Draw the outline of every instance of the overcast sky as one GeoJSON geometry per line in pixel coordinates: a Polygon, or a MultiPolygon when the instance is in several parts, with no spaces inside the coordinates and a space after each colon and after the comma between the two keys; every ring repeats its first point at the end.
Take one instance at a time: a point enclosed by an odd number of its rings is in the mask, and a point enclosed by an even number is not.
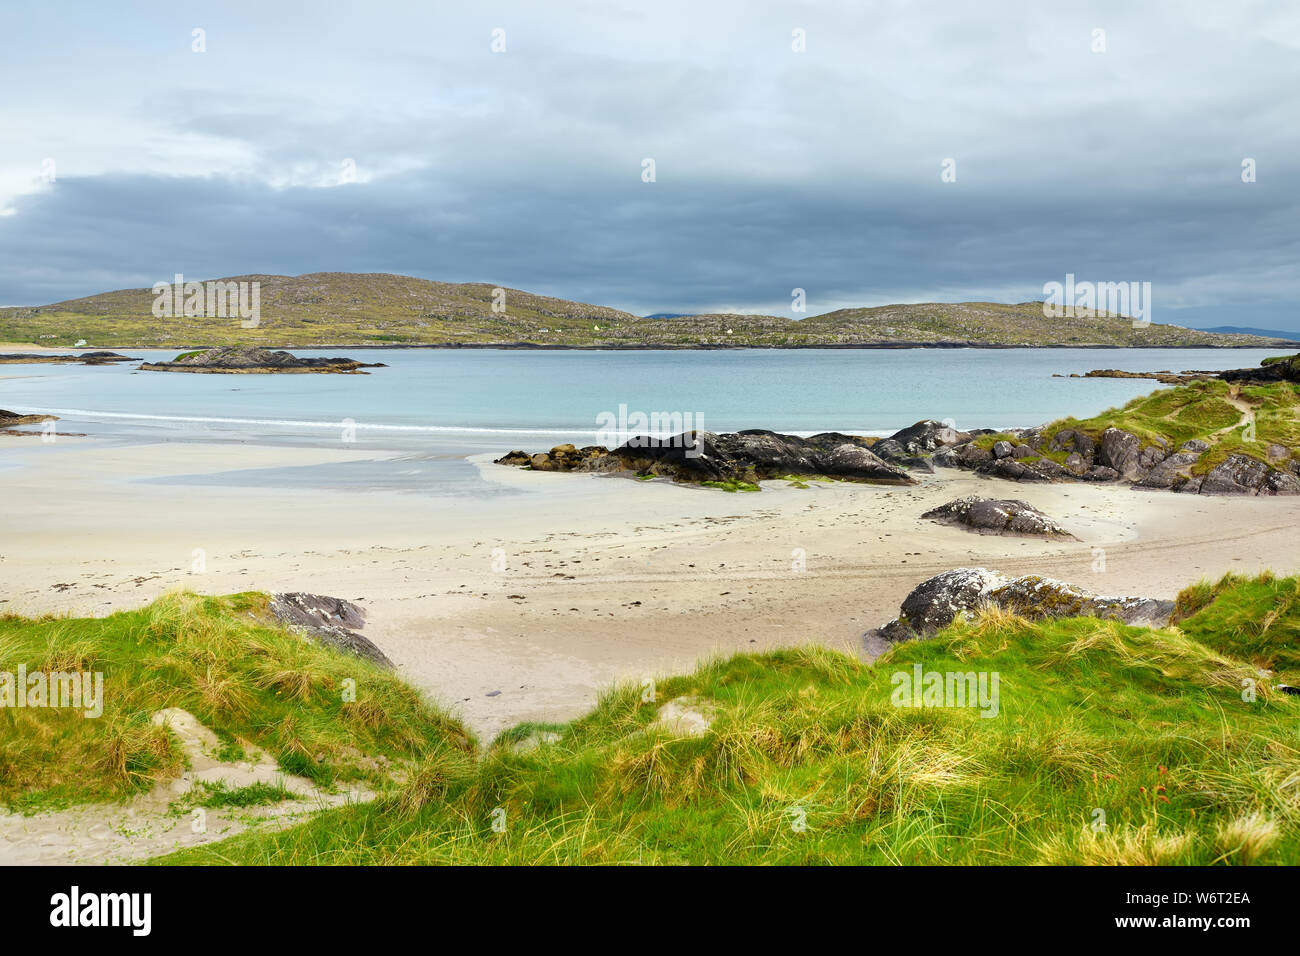
{"type": "Polygon", "coordinates": [[[172,278],[325,271],[394,272],[450,281],[482,281],[642,312],[790,311],[792,288],[806,289],[809,312],[901,301],[1038,299],[1049,280],[1151,281],[1154,321],[1300,329],[1300,7],[1297,2],[837,2],[429,2],[7,3],[0,11],[0,304],[36,304],[172,278]],[[1254,159],[1257,182],[1242,182],[1244,159],[1254,159]],[[654,159],[655,182],[643,182],[644,159],[654,159]],[[955,160],[956,182],[942,181],[947,159],[955,160]]]}

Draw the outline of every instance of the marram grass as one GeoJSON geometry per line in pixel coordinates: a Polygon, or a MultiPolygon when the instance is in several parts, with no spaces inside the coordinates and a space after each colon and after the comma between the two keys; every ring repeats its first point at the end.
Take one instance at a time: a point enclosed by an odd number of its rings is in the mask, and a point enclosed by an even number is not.
{"type": "MultiPolygon", "coordinates": [[[[1277,682],[1300,683],[1295,660],[1300,621],[1297,579],[1264,575],[1198,583],[1180,594],[1176,626],[1153,630],[1085,618],[1032,623],[1002,611],[954,624],[932,639],[900,645],[872,666],[817,646],[709,661],[692,673],[658,681],[651,701],[641,685],[612,687],[588,715],[565,725],[520,725],[480,751],[461,725],[400,680],[363,662],[310,644],[271,623],[260,595],[207,598],[174,593],[141,610],[97,619],[0,619],[0,667],[99,670],[105,673],[104,716],[96,720],[58,710],[0,710],[0,800],[31,811],[69,803],[123,799],[181,771],[176,741],[148,721],[162,707],[183,707],[216,731],[232,755],[254,745],[321,783],[365,778],[380,790],[374,803],[322,811],[292,829],[253,832],[163,858],[162,863],[409,864],[1287,864],[1300,862],[1300,701],[1276,690],[1277,682]],[[981,717],[977,706],[895,707],[895,675],[922,672],[997,674],[997,716],[981,717]],[[686,696],[709,703],[714,723],[699,737],[676,736],[651,725],[664,702],[686,696]],[[346,678],[357,683],[357,701],[339,697],[346,678]]],[[[247,802],[266,794],[233,794],[224,799],[247,802]]]]}
{"type": "Polygon", "coordinates": [[[454,749],[435,752],[412,774],[407,786],[369,805],[327,811],[290,830],[252,833],[164,858],[165,863],[351,864],[858,864],[1228,865],[1300,863],[1300,702],[1272,688],[1296,648],[1296,579],[1267,575],[1194,586],[1183,594],[1179,626],[1155,630],[1084,618],[1033,623],[999,612],[952,626],[931,640],[900,645],[871,667],[820,646],[732,657],[659,682],[649,703],[638,685],[613,688],[586,717],[557,728],[558,742],[519,749],[533,727],[506,732],[476,760],[454,749]],[[998,673],[999,716],[984,719],[974,707],[894,707],[891,676],[920,664],[924,671],[998,673]],[[662,702],[687,695],[712,702],[717,718],[703,737],[675,737],[649,727],[662,702]]]}

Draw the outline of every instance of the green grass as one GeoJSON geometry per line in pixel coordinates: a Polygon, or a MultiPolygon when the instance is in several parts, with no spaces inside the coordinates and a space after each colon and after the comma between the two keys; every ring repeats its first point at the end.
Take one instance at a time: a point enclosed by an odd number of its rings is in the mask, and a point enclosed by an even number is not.
{"type": "Polygon", "coordinates": [[[232,789],[223,784],[201,784],[202,796],[193,803],[197,806],[207,808],[230,807],[242,808],[268,805],[292,799],[294,795],[281,784],[272,785],[266,783],[259,782],[249,785],[232,789]]]}
{"type": "Polygon", "coordinates": [[[787,315],[699,315],[670,319],[648,319],[615,309],[503,288],[505,312],[497,311],[498,291],[492,283],[447,283],[387,274],[319,273],[300,276],[239,276],[231,279],[260,283],[261,320],[257,328],[244,329],[237,318],[153,317],[154,296],[149,288],[119,290],[48,305],[0,308],[0,341],[70,346],[82,338],[94,346],[121,349],[240,345],[283,347],[407,344],[479,345],[525,343],[541,346],[608,348],[621,346],[700,347],[793,347],[917,343],[977,344],[994,346],[1103,345],[1127,347],[1210,346],[1272,346],[1278,341],[1251,336],[1213,333],[1159,324],[1134,329],[1129,318],[1084,314],[1045,321],[1039,303],[927,303],[840,310],[804,318],[787,315]]]}
{"type": "Polygon", "coordinates": [[[1290,667],[1300,621],[1296,579],[1265,576],[1196,584],[1179,596],[1180,626],[1156,630],[1085,618],[1034,622],[996,611],[956,624],[931,639],[898,645],[872,667],[820,646],[730,657],[658,683],[656,701],[645,702],[641,686],[616,687],[587,716],[557,728],[558,742],[521,752],[513,745],[541,728],[529,726],[505,732],[478,760],[444,749],[423,762],[407,787],[370,805],[327,811],[289,830],[251,833],[163,858],[164,863],[377,864],[467,863],[566,864],[584,863],[955,864],[1065,863],[1294,864],[1300,861],[1300,702],[1272,690],[1256,669],[1264,662],[1290,667]],[[1000,714],[989,720],[973,709],[894,707],[892,675],[918,664],[926,671],[997,672],[1000,714]],[[662,702],[688,694],[712,702],[717,719],[702,737],[674,737],[649,727],[662,702]],[[1248,681],[1258,682],[1253,700],[1243,699],[1248,681]],[[1105,813],[1105,830],[1093,830],[1099,809],[1105,813]]]}
{"type": "Polygon", "coordinates": [[[327,787],[341,781],[361,780],[381,786],[389,779],[373,758],[383,757],[396,764],[416,762],[441,749],[469,752],[474,744],[464,728],[398,678],[366,661],[309,643],[272,623],[264,595],[245,594],[216,598],[176,592],[142,609],[98,618],[0,618],[0,669],[14,673],[21,662],[32,671],[103,672],[103,716],[86,719],[80,710],[0,708],[0,804],[25,811],[130,797],[183,770],[183,754],[169,731],[152,723],[152,714],[168,707],[184,708],[218,734],[222,758],[239,759],[248,743],[273,754],[282,768],[327,787]],[[345,700],[344,689],[355,681],[355,701],[345,700]]]}
{"type": "MultiPolygon", "coordinates": [[[[1109,409],[1088,419],[1065,418],[1042,427],[1043,445],[1035,454],[1063,465],[1069,452],[1050,450],[1050,442],[1061,430],[1081,431],[1099,442],[1108,428],[1124,429],[1138,437],[1143,447],[1162,444],[1171,453],[1188,440],[1201,439],[1211,446],[1192,471],[1203,474],[1235,453],[1268,462],[1268,446],[1275,443],[1294,450],[1300,447],[1300,388],[1287,382],[1236,387],[1217,379],[1160,390],[1134,399],[1122,407],[1109,409]],[[1253,414],[1256,428],[1253,442],[1244,437],[1243,411],[1232,403],[1232,398],[1245,403],[1253,414]]],[[[1004,431],[976,437],[974,445],[989,451],[997,441],[1005,440],[1016,446],[1024,440],[1004,431]]]]}

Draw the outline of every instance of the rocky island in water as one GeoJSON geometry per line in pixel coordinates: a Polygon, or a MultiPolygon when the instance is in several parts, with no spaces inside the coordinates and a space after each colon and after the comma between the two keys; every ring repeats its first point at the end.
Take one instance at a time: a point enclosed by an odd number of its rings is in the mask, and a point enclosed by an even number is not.
{"type": "Polygon", "coordinates": [[[365,363],[344,357],[302,358],[285,351],[253,347],[228,346],[183,353],[171,362],[145,363],[141,365],[141,370],[217,374],[305,373],[369,374],[361,370],[368,368],[384,367],[384,363],[365,363]]]}

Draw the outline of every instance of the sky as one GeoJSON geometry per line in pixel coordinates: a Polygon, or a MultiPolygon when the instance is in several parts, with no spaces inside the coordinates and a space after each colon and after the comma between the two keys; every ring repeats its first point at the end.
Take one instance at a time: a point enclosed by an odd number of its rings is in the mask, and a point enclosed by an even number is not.
{"type": "Polygon", "coordinates": [[[644,313],[735,311],[791,315],[793,289],[804,289],[808,313],[897,302],[1038,300],[1049,281],[1151,282],[1154,322],[1300,329],[1300,4],[1279,2],[817,2],[561,2],[181,2],[5,4],[0,18],[0,304],[40,304],[163,280],[326,271],[391,272],[441,280],[484,282],[644,313]]]}

